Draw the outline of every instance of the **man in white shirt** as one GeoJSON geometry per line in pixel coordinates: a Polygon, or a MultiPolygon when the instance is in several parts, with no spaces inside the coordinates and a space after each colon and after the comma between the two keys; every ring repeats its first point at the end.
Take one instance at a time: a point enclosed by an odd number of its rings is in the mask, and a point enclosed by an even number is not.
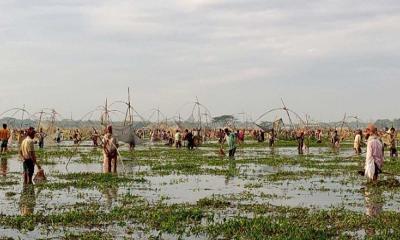
{"type": "Polygon", "coordinates": [[[181,148],[182,146],[182,136],[179,129],[175,131],[177,132],[176,133],[174,139],[175,137],[175,144],[176,148],[181,148]]]}
{"type": "Polygon", "coordinates": [[[373,125],[369,125],[367,129],[367,133],[371,136],[368,138],[367,149],[366,159],[365,166],[365,175],[368,179],[368,180],[376,182],[378,179],[379,174],[382,173],[382,169],[384,161],[383,146],[383,144],[379,138],[377,128],[373,125]]]}
{"type": "Polygon", "coordinates": [[[361,130],[357,130],[356,133],[355,139],[354,142],[354,146],[355,154],[360,155],[362,151],[361,150],[362,138],[361,134],[362,134],[361,130]]]}

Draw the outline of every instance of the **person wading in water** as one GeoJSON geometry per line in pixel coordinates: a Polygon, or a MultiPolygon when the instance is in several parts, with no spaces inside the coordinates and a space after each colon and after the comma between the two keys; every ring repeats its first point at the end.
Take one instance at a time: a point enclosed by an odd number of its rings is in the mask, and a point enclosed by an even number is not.
{"type": "Polygon", "coordinates": [[[47,135],[43,130],[41,127],[38,133],[37,132],[37,137],[39,141],[38,144],[39,144],[39,148],[42,149],[44,148],[44,142],[45,138],[47,135]]]}
{"type": "Polygon", "coordinates": [[[188,144],[187,147],[189,150],[193,150],[194,148],[194,137],[192,131],[189,131],[187,128],[185,131],[186,140],[188,144]]]}
{"type": "Polygon", "coordinates": [[[104,156],[103,167],[104,173],[115,173],[117,172],[117,168],[118,148],[119,147],[118,140],[113,136],[113,132],[112,127],[111,125],[107,127],[106,132],[106,133],[103,138],[103,152],[104,156]]]}
{"type": "Polygon", "coordinates": [[[357,129],[356,134],[354,141],[354,147],[355,153],[356,155],[360,155],[362,152],[361,148],[362,142],[362,131],[357,129]]]}
{"type": "Polygon", "coordinates": [[[379,174],[382,173],[382,169],[384,161],[383,149],[383,145],[381,141],[378,136],[378,132],[376,127],[375,126],[371,124],[366,130],[369,135],[367,146],[367,150],[365,166],[365,175],[368,179],[370,181],[377,182],[378,180],[379,174]]]}
{"type": "Polygon", "coordinates": [[[4,153],[8,151],[8,142],[10,138],[11,135],[10,132],[7,128],[7,124],[3,124],[3,129],[0,130],[0,137],[1,145],[1,149],[0,153],[4,153]]]}
{"type": "Polygon", "coordinates": [[[227,128],[225,130],[225,141],[227,142],[229,150],[229,157],[233,159],[235,157],[236,149],[237,149],[236,144],[237,138],[236,134],[232,132],[227,128]]]}
{"type": "Polygon", "coordinates": [[[27,136],[23,141],[21,144],[20,150],[19,152],[20,156],[23,161],[24,179],[24,184],[32,184],[32,179],[34,172],[34,167],[36,163],[36,156],[34,148],[34,138],[36,133],[33,127],[30,127],[27,131],[27,136]]]}
{"type": "Polygon", "coordinates": [[[305,152],[303,152],[304,142],[304,132],[302,131],[300,132],[299,132],[297,136],[298,148],[298,154],[301,155],[305,152]]]}
{"type": "Polygon", "coordinates": [[[331,141],[332,147],[336,152],[340,147],[340,137],[337,130],[335,130],[332,136],[331,141]]]}
{"type": "Polygon", "coordinates": [[[392,158],[396,158],[398,157],[397,146],[397,134],[395,128],[392,127],[390,130],[390,157],[392,158]]]}

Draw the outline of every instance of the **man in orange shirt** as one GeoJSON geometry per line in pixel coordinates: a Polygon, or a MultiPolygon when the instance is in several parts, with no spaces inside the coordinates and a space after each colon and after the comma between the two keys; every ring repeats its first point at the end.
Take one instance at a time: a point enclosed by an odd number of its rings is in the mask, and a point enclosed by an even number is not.
{"type": "Polygon", "coordinates": [[[4,153],[8,151],[8,142],[11,135],[10,136],[10,132],[7,128],[7,124],[3,124],[3,129],[0,130],[0,134],[1,148],[0,153],[4,153]]]}

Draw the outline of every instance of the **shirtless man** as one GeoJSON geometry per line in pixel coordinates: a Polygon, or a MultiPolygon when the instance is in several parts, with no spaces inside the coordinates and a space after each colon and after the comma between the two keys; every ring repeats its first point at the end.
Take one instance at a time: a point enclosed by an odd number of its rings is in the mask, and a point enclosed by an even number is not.
{"type": "Polygon", "coordinates": [[[1,148],[0,153],[4,153],[8,151],[8,142],[11,136],[10,132],[7,128],[7,124],[3,124],[3,128],[0,131],[0,136],[1,148]]]}
{"type": "Polygon", "coordinates": [[[106,133],[103,138],[103,155],[104,153],[103,167],[104,173],[116,173],[117,171],[118,146],[119,147],[118,141],[113,135],[113,131],[112,126],[108,126],[106,130],[106,133]]]}
{"type": "Polygon", "coordinates": [[[397,147],[397,136],[395,128],[392,127],[390,130],[390,157],[395,158],[399,157],[398,156],[397,147]]]}

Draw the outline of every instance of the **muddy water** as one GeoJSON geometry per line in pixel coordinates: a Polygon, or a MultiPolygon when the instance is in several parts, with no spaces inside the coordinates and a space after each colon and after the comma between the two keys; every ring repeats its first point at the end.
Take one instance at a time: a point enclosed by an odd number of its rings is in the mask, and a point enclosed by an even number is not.
{"type": "MultiPolygon", "coordinates": [[[[156,202],[162,200],[167,203],[196,203],[199,199],[217,196],[223,196],[235,203],[269,203],[281,206],[302,207],[324,209],[332,207],[342,207],[361,212],[369,212],[370,194],[364,185],[362,177],[344,181],[349,176],[337,177],[324,177],[314,176],[310,178],[298,180],[286,180],[274,182],[268,181],[266,176],[279,172],[300,172],[308,169],[295,166],[285,166],[275,167],[267,165],[229,163],[228,169],[234,173],[227,176],[215,175],[189,175],[145,176],[147,183],[136,183],[103,190],[93,189],[76,189],[72,187],[68,189],[58,190],[41,190],[35,187],[34,192],[23,190],[21,173],[22,169],[21,163],[15,155],[8,159],[2,159],[1,164],[2,176],[0,176],[0,183],[16,181],[16,184],[6,185],[0,185],[0,214],[9,215],[19,215],[27,211],[51,213],[55,213],[74,208],[75,204],[91,202],[99,203],[103,209],[109,209],[120,204],[119,201],[120,197],[128,193],[142,196],[150,202],[156,202]],[[23,204],[26,198],[33,200],[34,204],[30,206],[23,204]]],[[[101,158],[95,158],[89,163],[82,163],[80,157],[75,157],[70,160],[66,158],[58,158],[50,159],[54,164],[43,166],[50,182],[62,181],[54,175],[61,173],[102,172],[101,158]],[[68,168],[65,166],[69,160],[68,168]]],[[[259,158],[272,155],[290,157],[297,157],[297,148],[288,148],[264,149],[247,149],[238,151],[238,159],[259,158]]],[[[352,156],[352,150],[344,150],[337,154],[331,153],[328,148],[312,148],[309,155],[303,157],[321,161],[327,161],[335,158],[352,156]]],[[[379,193],[386,201],[375,208],[381,210],[400,210],[400,193],[379,193]]],[[[14,229],[4,229],[0,228],[0,236],[18,236],[29,239],[48,236],[40,230],[22,233],[14,229]]],[[[150,166],[139,166],[133,162],[124,162],[126,174],[133,175],[140,171],[151,171],[150,166]]],[[[52,237],[63,236],[62,232],[55,232],[51,233],[52,237]]],[[[91,147],[83,147],[78,151],[91,151],[91,147]]],[[[124,233],[116,227],[114,230],[116,235],[124,233]]],[[[123,167],[119,164],[118,171],[123,173],[123,167]]],[[[212,155],[216,153],[210,152],[205,155],[212,155]]],[[[339,164],[357,164],[352,162],[339,164]]]]}

